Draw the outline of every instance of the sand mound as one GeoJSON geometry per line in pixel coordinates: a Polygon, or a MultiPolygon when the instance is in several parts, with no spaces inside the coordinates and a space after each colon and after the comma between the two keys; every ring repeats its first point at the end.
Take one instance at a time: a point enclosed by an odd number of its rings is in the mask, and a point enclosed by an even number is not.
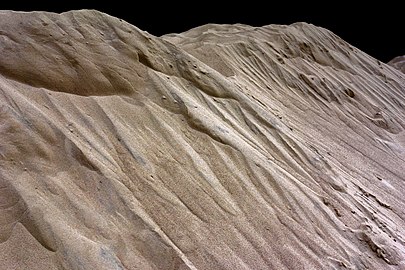
{"type": "Polygon", "coordinates": [[[40,12],[27,13],[0,11],[0,269],[337,269],[404,269],[405,265],[405,117],[405,76],[402,72],[367,55],[327,30],[310,24],[272,25],[257,28],[245,25],[206,25],[178,34],[155,37],[121,20],[96,11],[84,10],[59,14],[40,12]]]}
{"type": "Polygon", "coordinates": [[[388,64],[398,69],[404,73],[405,73],[405,56],[397,56],[388,62],[388,64]]]}

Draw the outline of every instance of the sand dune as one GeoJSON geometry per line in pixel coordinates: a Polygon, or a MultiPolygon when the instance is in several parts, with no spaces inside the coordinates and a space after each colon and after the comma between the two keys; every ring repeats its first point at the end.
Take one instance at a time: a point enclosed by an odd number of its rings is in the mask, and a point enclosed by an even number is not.
{"type": "Polygon", "coordinates": [[[0,11],[0,269],[230,269],[405,269],[405,75],[400,70],[379,61],[352,46],[328,30],[306,23],[253,27],[246,25],[204,25],[183,33],[155,37],[117,18],[92,10],[62,13],[0,11]]]}

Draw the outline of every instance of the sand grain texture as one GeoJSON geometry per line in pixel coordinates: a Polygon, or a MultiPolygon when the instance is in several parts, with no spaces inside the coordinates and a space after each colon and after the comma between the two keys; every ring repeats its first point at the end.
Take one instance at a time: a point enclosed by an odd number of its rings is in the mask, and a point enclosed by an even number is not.
{"type": "Polygon", "coordinates": [[[92,10],[83,10],[59,14],[40,12],[29,13],[0,11],[0,269],[183,269],[405,269],[405,75],[400,71],[369,56],[325,29],[306,23],[253,27],[245,25],[204,25],[183,33],[155,37],[117,18],[92,10]]]}

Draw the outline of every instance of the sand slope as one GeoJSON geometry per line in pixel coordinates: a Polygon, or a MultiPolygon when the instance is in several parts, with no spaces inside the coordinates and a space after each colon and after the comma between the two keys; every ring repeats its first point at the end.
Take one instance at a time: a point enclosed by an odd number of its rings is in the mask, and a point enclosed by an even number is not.
{"type": "Polygon", "coordinates": [[[245,25],[205,25],[180,34],[155,37],[121,20],[96,11],[85,10],[58,14],[38,12],[28,13],[0,11],[0,269],[278,269],[405,269],[405,74],[390,66],[380,62],[347,43],[329,31],[310,24],[272,25],[256,28],[245,25]]]}

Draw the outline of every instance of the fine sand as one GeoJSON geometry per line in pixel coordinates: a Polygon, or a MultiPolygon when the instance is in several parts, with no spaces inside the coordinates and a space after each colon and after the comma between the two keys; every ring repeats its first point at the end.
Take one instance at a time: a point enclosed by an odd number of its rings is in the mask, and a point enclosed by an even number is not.
{"type": "Polygon", "coordinates": [[[368,269],[405,270],[405,74],[357,49],[326,29],[305,23],[256,27],[245,25],[204,25],[183,33],[155,37],[117,18],[92,10],[62,13],[0,11],[0,270],[35,270],[60,269],[223,270],[368,269]]]}

